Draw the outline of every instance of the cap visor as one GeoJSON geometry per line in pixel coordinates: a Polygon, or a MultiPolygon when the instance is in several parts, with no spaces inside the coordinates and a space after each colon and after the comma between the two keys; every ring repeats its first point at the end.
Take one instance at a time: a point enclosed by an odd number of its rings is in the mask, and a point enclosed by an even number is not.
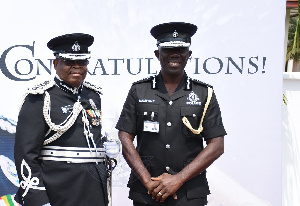
{"type": "Polygon", "coordinates": [[[82,54],[66,53],[59,53],[59,55],[58,53],[59,57],[72,60],[83,60],[90,59],[91,57],[91,55],[89,54],[82,54]]]}
{"type": "Polygon", "coordinates": [[[190,45],[192,44],[181,41],[169,41],[171,42],[166,42],[160,43],[159,42],[158,47],[168,48],[179,47],[190,47],[190,45]]]}

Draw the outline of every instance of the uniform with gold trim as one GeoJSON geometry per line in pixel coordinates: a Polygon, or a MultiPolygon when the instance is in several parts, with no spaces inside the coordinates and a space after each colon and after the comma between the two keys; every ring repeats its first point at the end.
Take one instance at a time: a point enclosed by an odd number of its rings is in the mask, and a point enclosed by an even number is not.
{"type": "MultiPolygon", "coordinates": [[[[227,135],[222,122],[220,107],[214,93],[213,93],[202,125],[204,129],[200,134],[195,134],[183,123],[182,118],[186,117],[192,128],[198,129],[204,110],[207,99],[209,85],[193,79],[190,79],[185,72],[182,79],[174,93],[170,97],[163,82],[161,72],[156,76],[152,77],[133,83],[123,107],[119,120],[116,126],[117,129],[133,135],[137,137],[137,144],[136,149],[144,165],[147,169],[152,177],[158,177],[164,173],[168,173],[173,175],[178,173],[187,165],[204,149],[203,140],[208,140],[212,138],[227,135]]],[[[200,174],[188,181],[176,192],[178,199],[174,200],[171,194],[163,203],[156,201],[147,193],[147,189],[137,177],[134,172],[131,173],[128,184],[130,189],[129,196],[137,205],[167,205],[178,206],[187,205],[192,206],[206,205],[206,197],[210,192],[206,176],[206,170],[200,174]]],[[[182,24],[172,24],[166,25],[167,29],[174,26],[171,33],[163,33],[167,31],[160,31],[162,40],[157,43],[167,47],[174,47],[174,44],[180,44],[184,46],[189,43],[187,34],[181,34],[178,28],[182,24]],[[171,40],[176,38],[177,42],[171,40]]],[[[182,23],[183,27],[187,27],[187,24],[182,23]]],[[[180,28],[187,31],[189,28],[180,28]]]]}
{"type": "MultiPolygon", "coordinates": [[[[165,172],[175,174],[179,172],[203,150],[203,138],[207,139],[226,134],[222,122],[220,109],[215,94],[213,95],[203,123],[204,131],[198,135],[193,134],[182,122],[183,116],[187,117],[193,128],[198,128],[203,112],[207,97],[207,89],[208,85],[196,80],[189,79],[186,74],[177,89],[173,95],[169,97],[159,74],[154,77],[134,83],[131,88],[128,95],[118,122],[116,128],[129,133],[137,135],[137,150],[145,166],[153,177],[158,176],[165,172]],[[154,132],[144,131],[144,121],[150,121],[159,122],[159,132],[154,132]],[[154,114],[153,119],[150,114],[154,114]]],[[[176,193],[180,200],[182,198],[192,199],[206,196],[210,193],[206,177],[206,172],[202,172],[201,174],[186,183],[176,193]]],[[[145,202],[152,205],[168,205],[167,202],[177,202],[171,197],[168,198],[166,203],[155,202],[147,193],[148,192],[132,171],[128,184],[130,188],[129,198],[141,202],[145,202]]]]}

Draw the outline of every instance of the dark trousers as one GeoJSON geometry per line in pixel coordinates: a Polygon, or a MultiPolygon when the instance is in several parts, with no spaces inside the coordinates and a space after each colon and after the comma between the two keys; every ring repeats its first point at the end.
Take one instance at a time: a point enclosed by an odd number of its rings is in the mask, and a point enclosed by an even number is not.
{"type": "Polygon", "coordinates": [[[134,201],[133,202],[133,206],[150,206],[147,204],[141,203],[134,201]]]}
{"type": "MultiPolygon", "coordinates": [[[[203,206],[207,205],[207,197],[203,198],[197,200],[199,201],[193,203],[192,205],[203,206]]],[[[152,205],[142,203],[135,201],[133,201],[133,206],[150,206],[152,205]]]]}

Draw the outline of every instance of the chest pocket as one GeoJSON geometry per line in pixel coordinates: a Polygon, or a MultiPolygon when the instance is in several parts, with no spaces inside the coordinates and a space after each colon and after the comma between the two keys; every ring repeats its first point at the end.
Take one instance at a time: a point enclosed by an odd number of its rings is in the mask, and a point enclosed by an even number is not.
{"type": "MultiPolygon", "coordinates": [[[[201,117],[203,112],[203,108],[199,106],[183,106],[181,107],[180,108],[180,114],[181,118],[186,117],[190,123],[193,128],[198,128],[200,123],[201,117]]],[[[182,123],[181,126],[181,132],[183,136],[195,136],[195,134],[188,128],[182,123]]]]}
{"type": "Polygon", "coordinates": [[[137,112],[137,133],[139,133],[143,131],[143,127],[144,121],[158,121],[158,113],[159,105],[157,104],[151,103],[138,103],[136,109],[137,109],[136,114],[137,112]]]}

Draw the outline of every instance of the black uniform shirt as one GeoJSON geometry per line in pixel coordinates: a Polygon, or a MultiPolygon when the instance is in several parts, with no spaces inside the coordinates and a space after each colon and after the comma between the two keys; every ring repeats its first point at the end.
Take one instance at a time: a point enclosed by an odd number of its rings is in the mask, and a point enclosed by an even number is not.
{"type": "MultiPolygon", "coordinates": [[[[47,89],[41,94],[28,94],[20,111],[17,126],[15,144],[15,160],[20,182],[26,182],[22,175],[31,180],[36,179],[38,184],[30,185],[23,188],[21,184],[15,199],[23,205],[38,206],[50,202],[52,206],[59,205],[69,206],[78,205],[107,205],[106,182],[106,170],[104,164],[88,163],[70,163],[58,161],[40,160],[39,158],[43,145],[44,140],[52,136],[56,132],[52,131],[46,136],[49,129],[44,117],[43,112],[45,92],[49,93],[51,102],[50,105],[50,113],[51,121],[57,125],[63,123],[71,113],[75,102],[80,101],[84,110],[88,110],[93,109],[90,102],[91,98],[95,104],[98,110],[101,110],[101,101],[99,93],[95,90],[86,87],[82,85],[76,90],[55,77],[55,85],[47,89]],[[24,166],[25,161],[28,167],[24,166]]],[[[94,147],[90,138],[87,140],[83,133],[84,131],[84,125],[82,121],[82,112],[80,112],[74,124],[63,134],[56,140],[46,145],[48,146],[69,147],[75,147],[88,148],[88,140],[92,149],[94,147]]],[[[88,119],[90,123],[89,129],[93,134],[93,138],[98,148],[102,147],[101,136],[101,125],[98,126],[92,125],[92,117],[88,115],[88,119]]]]}
{"type": "MultiPolygon", "coordinates": [[[[198,129],[207,98],[208,91],[207,89],[208,85],[196,80],[190,80],[185,73],[181,82],[171,97],[169,96],[163,83],[161,73],[158,76],[149,78],[135,83],[131,87],[116,127],[119,130],[137,135],[137,150],[144,164],[153,178],[165,172],[172,174],[178,173],[198,155],[203,149],[203,137],[205,140],[226,135],[226,132],[223,126],[220,109],[214,93],[203,122],[203,132],[198,135],[193,134],[182,122],[183,116],[187,117],[193,128],[198,129]],[[145,122],[159,122],[159,133],[154,132],[143,131],[145,122]]],[[[189,199],[207,196],[209,192],[205,171],[182,186],[177,193],[181,193],[189,199]]],[[[130,198],[142,202],[154,203],[150,196],[146,194],[147,190],[135,176],[132,172],[128,185],[131,189],[130,198]],[[141,195],[136,193],[142,193],[146,195],[141,195]]]]}

